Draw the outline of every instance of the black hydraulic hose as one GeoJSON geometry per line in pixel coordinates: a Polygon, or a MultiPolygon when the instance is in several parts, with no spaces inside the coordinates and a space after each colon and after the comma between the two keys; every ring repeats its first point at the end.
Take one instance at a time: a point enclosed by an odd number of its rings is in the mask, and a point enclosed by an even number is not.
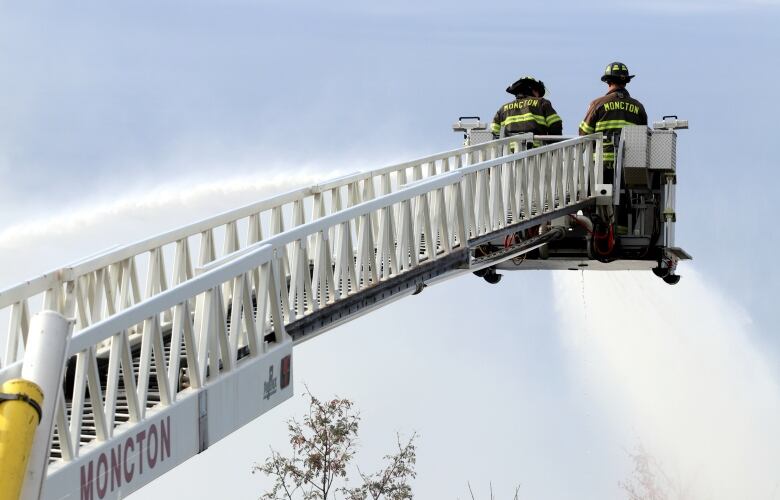
{"type": "Polygon", "coordinates": [[[518,243],[508,248],[513,251],[526,249],[535,247],[564,238],[566,234],[564,227],[551,227],[548,231],[521,241],[518,243]]]}
{"type": "MultiPolygon", "coordinates": [[[[476,254],[485,250],[480,246],[475,249],[475,263],[481,267],[485,264],[509,258],[508,256],[514,254],[515,258],[519,255],[540,247],[544,244],[564,238],[566,234],[566,230],[562,227],[554,227],[543,233],[520,241],[508,247],[492,247],[496,250],[480,256],[476,254]]],[[[474,274],[478,273],[484,269],[479,269],[474,274]]]]}

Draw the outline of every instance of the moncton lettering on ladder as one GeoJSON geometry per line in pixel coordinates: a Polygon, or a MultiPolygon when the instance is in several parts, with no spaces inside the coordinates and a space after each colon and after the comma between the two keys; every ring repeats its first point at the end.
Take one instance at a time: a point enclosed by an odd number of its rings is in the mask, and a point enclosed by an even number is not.
{"type": "Polygon", "coordinates": [[[109,493],[113,492],[124,484],[130,484],[134,478],[152,470],[160,463],[171,457],[171,434],[170,415],[158,423],[152,423],[150,427],[130,436],[109,450],[102,453],[95,459],[90,460],[88,464],[81,466],[80,474],[81,480],[81,500],[87,500],[102,499],[109,493]]]}

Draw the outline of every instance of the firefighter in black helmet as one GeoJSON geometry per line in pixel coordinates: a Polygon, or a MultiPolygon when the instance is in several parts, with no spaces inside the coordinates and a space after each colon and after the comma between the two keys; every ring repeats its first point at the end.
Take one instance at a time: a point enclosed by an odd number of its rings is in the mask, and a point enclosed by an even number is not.
{"type": "MultiPolygon", "coordinates": [[[[637,100],[631,97],[625,87],[636,75],[631,75],[626,65],[620,62],[612,62],[607,66],[601,79],[609,86],[607,94],[592,101],[582,122],[579,127],[579,135],[585,135],[600,132],[605,135],[604,148],[604,166],[609,169],[614,167],[616,145],[623,127],[627,125],[647,125],[647,116],[644,106],[637,100]]],[[[605,172],[605,180],[612,177],[605,172]]]]}
{"type": "Polygon", "coordinates": [[[523,76],[507,88],[507,92],[515,96],[515,100],[505,104],[498,110],[491,124],[491,131],[496,139],[500,137],[502,129],[505,136],[531,132],[537,135],[562,135],[562,121],[548,100],[543,97],[546,92],[545,83],[530,76],[523,76]]]}

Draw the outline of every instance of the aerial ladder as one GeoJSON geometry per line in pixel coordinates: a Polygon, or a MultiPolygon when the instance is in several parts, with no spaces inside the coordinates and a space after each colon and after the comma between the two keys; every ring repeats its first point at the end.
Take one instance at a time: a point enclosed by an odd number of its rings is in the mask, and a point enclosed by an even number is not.
{"type": "Polygon", "coordinates": [[[643,126],[627,127],[621,136],[613,183],[604,183],[601,134],[578,137],[518,135],[493,140],[478,119],[460,119],[453,128],[465,134],[465,147],[396,165],[353,174],[269,198],[120,248],[114,248],[0,292],[0,318],[8,321],[0,365],[0,498],[88,500],[125,497],[292,396],[294,346],[400,298],[421,293],[426,287],[457,276],[473,274],[497,284],[503,270],[650,270],[670,284],[678,282],[677,263],[691,257],[675,244],[676,129],[687,128],[687,122],[669,116],[650,129],[643,126]],[[26,451],[18,438],[12,448],[3,441],[20,432],[29,437],[26,451]],[[3,464],[14,459],[14,476],[3,464]]]}

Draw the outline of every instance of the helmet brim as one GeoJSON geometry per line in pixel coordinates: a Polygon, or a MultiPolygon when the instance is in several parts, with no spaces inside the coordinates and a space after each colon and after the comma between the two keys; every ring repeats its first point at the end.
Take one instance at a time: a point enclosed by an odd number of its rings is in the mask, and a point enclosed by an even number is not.
{"type": "Polygon", "coordinates": [[[606,82],[610,80],[621,81],[630,82],[636,75],[619,76],[613,75],[604,75],[601,77],[601,81],[606,82]]]}
{"type": "Polygon", "coordinates": [[[542,81],[531,78],[520,78],[512,84],[506,88],[506,92],[512,95],[517,96],[520,91],[523,87],[527,87],[529,90],[536,89],[543,95],[546,94],[546,87],[542,81]]]}

